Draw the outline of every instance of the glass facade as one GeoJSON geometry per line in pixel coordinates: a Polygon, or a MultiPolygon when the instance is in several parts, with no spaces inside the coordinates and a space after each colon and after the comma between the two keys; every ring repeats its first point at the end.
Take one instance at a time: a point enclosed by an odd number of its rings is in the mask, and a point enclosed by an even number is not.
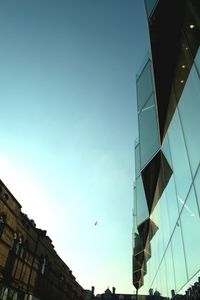
{"type": "Polygon", "coordinates": [[[153,86],[152,64],[149,57],[140,75],[137,79],[137,92],[138,114],[139,132],[139,136],[140,144],[139,142],[140,154],[140,162],[141,168],[143,168],[159,148],[160,146],[159,134],[157,118],[156,113],[155,94],[153,86]],[[149,128],[151,128],[151,135],[149,135],[149,128]],[[145,86],[143,85],[145,81],[145,86]]]}
{"type": "MultiPolygon", "coordinates": [[[[160,60],[162,56],[156,53],[156,47],[162,41],[159,41],[152,46],[152,52],[153,60],[149,59],[146,66],[141,71],[141,76],[138,76],[136,83],[137,88],[139,141],[135,149],[136,173],[134,203],[134,227],[142,242],[141,252],[145,253],[144,236],[148,238],[148,247],[151,256],[144,256],[140,266],[143,281],[133,276],[133,284],[142,293],[147,294],[150,289],[157,290],[164,296],[171,297],[171,290],[178,294],[184,294],[190,285],[197,281],[200,271],[200,148],[200,140],[199,136],[200,128],[200,49],[199,44],[200,30],[198,21],[200,17],[200,7],[198,1],[186,0],[182,2],[175,0],[173,4],[175,10],[182,12],[184,22],[178,24],[180,32],[180,47],[176,54],[171,53],[171,57],[173,72],[158,76],[155,60],[160,60]],[[160,82],[163,75],[170,82],[168,94],[169,101],[162,104],[162,86],[160,82]],[[151,225],[146,229],[144,225],[148,219],[151,225]],[[146,265],[146,270],[142,273],[142,265],[146,265]],[[152,223],[155,229],[152,235],[152,223]],[[155,204],[149,206],[150,201],[155,204]]],[[[165,9],[161,7],[155,8],[152,15],[164,12],[169,4],[164,1],[165,9]]],[[[158,7],[160,1],[151,1],[145,0],[145,6],[150,10],[156,2],[158,7]]],[[[134,237],[133,242],[133,260],[138,258],[135,250],[138,246],[138,242],[134,237]]],[[[162,39],[161,34],[156,37],[154,33],[154,39],[162,39]]],[[[157,15],[157,19],[162,19],[162,15],[157,15]]],[[[149,20],[150,27],[153,20],[149,20]]],[[[135,271],[133,263],[133,275],[135,271]]]]}
{"type": "Polygon", "coordinates": [[[149,18],[151,16],[149,15],[153,15],[152,14],[157,2],[159,1],[157,0],[147,0],[145,1],[146,11],[149,18]]]}

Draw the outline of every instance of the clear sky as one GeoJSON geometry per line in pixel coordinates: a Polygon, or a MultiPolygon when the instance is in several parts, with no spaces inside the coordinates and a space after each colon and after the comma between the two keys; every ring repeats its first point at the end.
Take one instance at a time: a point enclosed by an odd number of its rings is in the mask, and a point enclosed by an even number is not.
{"type": "Polygon", "coordinates": [[[0,7],[0,177],[22,206],[22,211],[35,220],[37,227],[45,229],[52,240],[57,252],[70,268],[77,280],[84,288],[89,289],[94,285],[96,293],[103,293],[106,288],[115,286],[117,292],[133,293],[131,269],[132,243],[132,220],[134,165],[134,141],[137,136],[135,79],[148,47],[146,18],[143,0],[0,0],[0,7]]]}

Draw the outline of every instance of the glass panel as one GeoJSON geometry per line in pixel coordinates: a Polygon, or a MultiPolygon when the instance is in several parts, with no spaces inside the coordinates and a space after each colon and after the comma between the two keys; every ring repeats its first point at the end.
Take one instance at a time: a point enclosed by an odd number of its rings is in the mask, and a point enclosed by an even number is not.
{"type": "Polygon", "coordinates": [[[136,83],[137,93],[137,99],[138,111],[140,111],[143,107],[151,95],[153,91],[152,73],[151,66],[151,62],[149,59],[143,70],[138,78],[136,83]]]}
{"type": "Polygon", "coordinates": [[[141,176],[139,176],[136,180],[136,189],[137,213],[137,225],[141,224],[143,221],[149,217],[149,214],[146,199],[143,184],[141,176]]]}
{"type": "Polygon", "coordinates": [[[135,170],[136,176],[137,178],[140,174],[140,159],[139,146],[139,142],[135,147],[135,170]]]}
{"type": "Polygon", "coordinates": [[[148,17],[151,15],[154,9],[154,8],[156,5],[158,1],[159,0],[145,0],[145,4],[148,17]]]}
{"type": "Polygon", "coordinates": [[[150,258],[147,264],[147,270],[148,280],[148,284],[147,286],[149,290],[151,288],[152,278],[153,280],[152,276],[154,271],[153,264],[153,260],[154,259],[150,258]]]}
{"type": "Polygon", "coordinates": [[[154,295],[155,295],[159,296],[157,295],[161,294],[163,284],[162,283],[162,276],[160,268],[158,272],[159,273],[157,273],[155,278],[154,279],[153,286],[152,284],[153,288],[154,295]]]}
{"type": "Polygon", "coordinates": [[[200,105],[200,83],[198,75],[193,65],[190,74],[184,89],[179,105],[180,114],[187,146],[190,161],[193,173],[194,175],[200,160],[200,141],[199,137],[200,127],[199,117],[200,105]]]}
{"type": "Polygon", "coordinates": [[[172,289],[176,290],[175,281],[175,277],[173,265],[173,260],[171,248],[171,244],[170,244],[165,254],[165,262],[166,270],[167,288],[167,295],[165,296],[171,297],[171,291],[172,289]]]}
{"type": "Polygon", "coordinates": [[[195,59],[195,63],[199,73],[200,75],[200,48],[199,48],[195,59]]]}
{"type": "Polygon", "coordinates": [[[154,294],[156,291],[160,293],[160,295],[165,296],[166,296],[167,292],[167,286],[166,275],[165,266],[164,259],[159,267],[158,273],[157,273],[155,278],[154,281],[153,285],[154,287],[154,294]]]}
{"type": "MultiPolygon", "coordinates": [[[[137,232],[137,222],[136,218],[137,214],[137,200],[136,191],[136,187],[134,184],[133,197],[134,195],[133,200],[133,239],[135,236],[135,232],[137,232]]],[[[134,243],[134,238],[133,241],[134,243]]]]}
{"type": "MultiPolygon", "coordinates": [[[[152,280],[156,281],[155,280],[154,278],[157,271],[163,255],[163,250],[162,231],[160,230],[158,230],[156,234],[152,240],[151,241],[152,263],[152,272],[151,277],[152,275],[152,280]]],[[[154,288],[158,288],[158,284],[156,287],[154,283],[154,288]]]]}
{"type": "MultiPolygon", "coordinates": [[[[200,272],[197,272],[193,278],[187,282],[187,283],[179,292],[179,294],[185,294],[187,290],[191,288],[195,285],[196,285],[197,288],[199,285],[200,272]],[[194,283],[198,283],[198,285],[197,285],[194,283]]],[[[192,298],[192,300],[195,299],[193,300],[199,300],[200,298],[200,294],[199,287],[197,291],[195,288],[196,292],[195,290],[196,293],[192,295],[194,295],[194,298],[192,298]],[[198,294],[197,292],[198,290],[198,294]],[[196,295],[196,299],[195,298],[196,295]]],[[[190,298],[191,300],[191,297],[190,298]]]]}
{"type": "Polygon", "coordinates": [[[170,149],[169,145],[169,141],[168,134],[166,134],[165,138],[162,145],[162,151],[165,156],[165,159],[166,157],[168,163],[172,169],[173,170],[172,162],[171,157],[170,149]]]}
{"type": "Polygon", "coordinates": [[[173,174],[165,190],[166,204],[168,213],[167,215],[169,222],[169,230],[171,235],[173,231],[176,223],[177,223],[178,214],[179,214],[178,210],[178,206],[177,201],[176,192],[174,180],[174,178],[173,174]]]}
{"type": "Polygon", "coordinates": [[[160,146],[159,135],[158,131],[157,118],[155,106],[155,101],[154,96],[153,94],[144,107],[140,112],[138,120],[139,124],[140,146],[141,164],[141,168],[145,167],[144,166],[152,157],[158,150],[160,146]]]}
{"type": "Polygon", "coordinates": [[[159,275],[160,281],[160,286],[158,290],[161,294],[163,296],[167,296],[167,280],[166,275],[165,260],[163,259],[162,263],[161,263],[158,275],[159,275]]]}
{"type": "Polygon", "coordinates": [[[183,233],[184,244],[186,256],[186,260],[188,271],[189,278],[195,274],[200,268],[199,256],[200,250],[200,241],[199,237],[200,227],[200,221],[198,212],[194,190],[193,187],[190,192],[187,200],[186,203],[183,208],[181,215],[181,221],[183,233]]]}
{"type": "Polygon", "coordinates": [[[185,35],[189,45],[190,50],[193,56],[194,57],[199,46],[199,38],[200,34],[199,21],[199,1],[188,1],[190,0],[186,1],[187,7],[186,5],[187,14],[187,18],[185,18],[185,23],[183,28],[184,34],[185,35]]]}
{"type": "Polygon", "coordinates": [[[185,260],[183,246],[183,242],[181,234],[181,226],[180,222],[178,222],[173,235],[172,240],[172,248],[174,260],[174,266],[175,272],[176,284],[177,292],[187,281],[187,276],[185,260]]]}
{"type": "MultiPolygon", "coordinates": [[[[170,237],[170,227],[168,213],[167,200],[166,195],[167,194],[163,193],[152,215],[152,220],[157,224],[158,224],[159,229],[158,230],[159,232],[155,233],[162,235],[162,237],[161,241],[163,246],[163,252],[164,252],[167,247],[170,237]]],[[[163,255],[163,253],[161,254],[163,255]]]]}
{"type": "Polygon", "coordinates": [[[173,166],[173,172],[175,179],[177,196],[178,200],[178,204],[184,202],[191,184],[192,179],[189,164],[187,153],[183,137],[183,135],[179,118],[177,111],[176,112],[172,120],[171,124],[169,128],[169,141],[170,147],[173,166]]]}
{"type": "Polygon", "coordinates": [[[197,200],[197,204],[200,209],[200,168],[199,168],[196,176],[195,179],[194,183],[195,187],[196,194],[197,200]]]}

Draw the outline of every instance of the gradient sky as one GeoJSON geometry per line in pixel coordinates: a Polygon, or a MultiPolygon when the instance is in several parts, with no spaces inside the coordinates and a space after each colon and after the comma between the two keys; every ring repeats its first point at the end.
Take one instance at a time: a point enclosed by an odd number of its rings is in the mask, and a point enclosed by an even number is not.
{"type": "Polygon", "coordinates": [[[117,292],[133,293],[131,269],[132,243],[132,218],[134,167],[134,141],[137,136],[135,79],[148,47],[147,28],[143,0],[0,0],[0,163],[0,177],[11,192],[22,205],[22,211],[35,220],[37,227],[45,229],[53,241],[56,251],[71,269],[78,282],[88,290],[94,284],[96,293],[103,293],[107,287],[115,286],[117,292]]]}

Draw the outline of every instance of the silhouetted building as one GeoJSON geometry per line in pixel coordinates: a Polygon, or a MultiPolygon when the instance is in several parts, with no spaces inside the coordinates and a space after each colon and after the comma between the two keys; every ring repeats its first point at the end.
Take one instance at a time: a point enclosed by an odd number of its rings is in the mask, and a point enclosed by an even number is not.
{"type": "Polygon", "coordinates": [[[96,299],[96,300],[100,299],[109,300],[166,300],[168,299],[160,296],[152,295],[140,295],[132,294],[116,293],[116,290],[114,286],[112,289],[112,291],[108,288],[106,289],[104,293],[100,294],[94,295],[94,290],[92,291],[86,291],[88,292],[86,297],[85,300],[91,300],[96,299]]]}
{"type": "MultiPolygon", "coordinates": [[[[149,30],[150,52],[136,77],[139,138],[135,145],[135,168],[133,250],[133,284],[142,294],[149,290],[157,290],[163,295],[170,297],[173,289],[173,297],[181,297],[197,279],[200,274],[200,238],[200,137],[200,47],[200,0],[180,0],[167,1],[145,0],[149,30]]],[[[187,299],[200,299],[192,297],[187,299]]]]}
{"type": "Polygon", "coordinates": [[[7,299],[64,300],[75,299],[83,300],[85,295],[84,289],[79,285],[68,266],[65,264],[57,254],[52,243],[45,230],[38,229],[34,221],[28,218],[26,214],[22,213],[20,204],[0,180],[0,299],[7,299]]]}

